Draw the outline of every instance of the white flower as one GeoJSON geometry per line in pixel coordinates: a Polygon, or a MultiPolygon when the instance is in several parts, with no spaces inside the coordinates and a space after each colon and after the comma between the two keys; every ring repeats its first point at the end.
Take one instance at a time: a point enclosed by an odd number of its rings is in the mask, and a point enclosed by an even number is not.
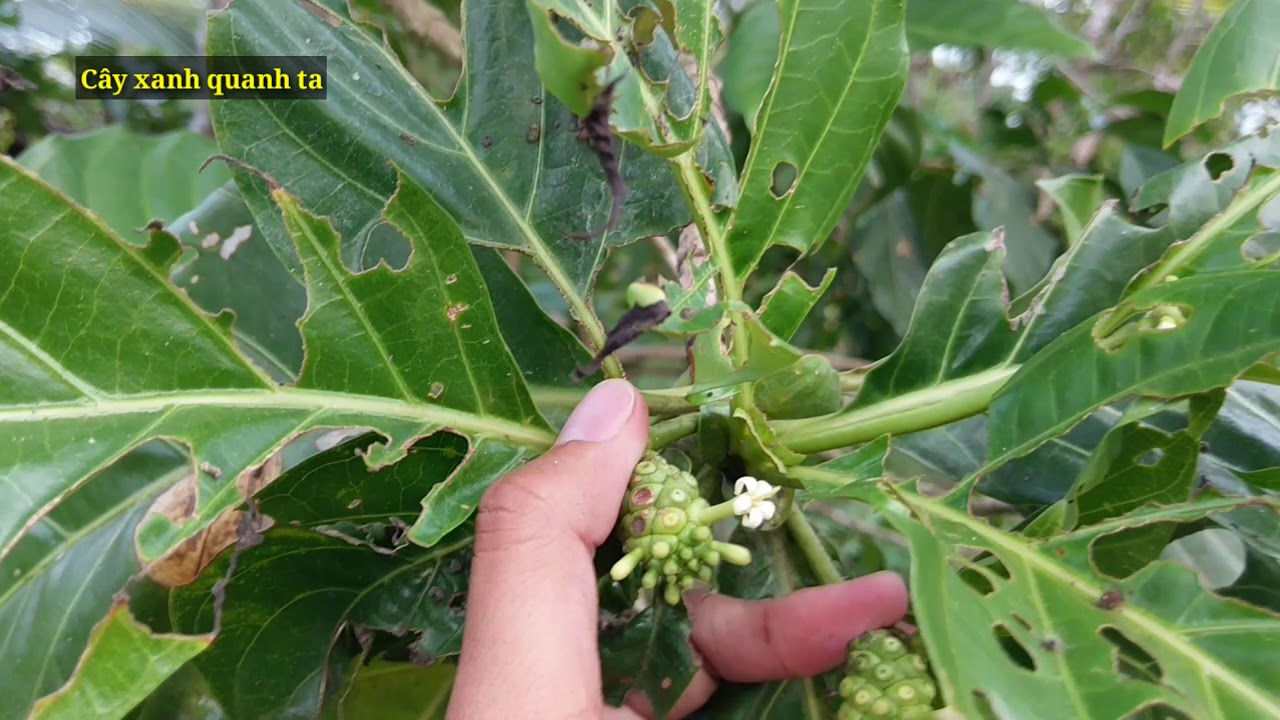
{"type": "Polygon", "coordinates": [[[771,500],[779,492],[780,488],[772,486],[767,482],[747,475],[737,480],[734,487],[736,496],[732,503],[735,515],[744,516],[742,522],[743,526],[753,529],[759,528],[763,523],[773,518],[776,512],[776,504],[771,500]]]}

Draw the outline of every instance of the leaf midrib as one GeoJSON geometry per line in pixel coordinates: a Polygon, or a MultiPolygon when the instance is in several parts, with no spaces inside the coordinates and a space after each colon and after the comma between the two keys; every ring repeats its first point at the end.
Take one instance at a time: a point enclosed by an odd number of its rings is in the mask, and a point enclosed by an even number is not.
{"type": "Polygon", "coordinates": [[[134,395],[93,402],[69,402],[0,406],[0,425],[42,422],[59,419],[88,419],[161,411],[174,407],[232,407],[248,409],[277,410],[284,408],[317,411],[350,412],[375,418],[404,419],[443,426],[466,434],[499,436],[533,450],[546,450],[555,440],[551,432],[512,421],[435,405],[427,405],[390,398],[280,386],[274,388],[177,391],[134,395]]]}

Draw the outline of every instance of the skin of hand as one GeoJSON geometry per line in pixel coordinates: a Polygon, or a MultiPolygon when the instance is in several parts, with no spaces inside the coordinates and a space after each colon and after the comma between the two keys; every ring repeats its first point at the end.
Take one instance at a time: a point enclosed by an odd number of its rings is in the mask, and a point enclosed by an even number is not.
{"type": "MultiPolygon", "coordinates": [[[[635,720],[653,718],[647,699],[633,692],[620,709],[603,702],[598,636],[598,587],[592,557],[613,530],[627,483],[648,442],[648,410],[640,393],[625,380],[606,380],[592,389],[571,415],[551,451],[499,480],[486,494],[479,507],[463,648],[447,715],[450,720],[569,719],[635,720]]],[[[707,702],[720,680],[751,683],[812,676],[831,670],[844,662],[848,641],[866,631],[901,621],[909,605],[904,581],[894,573],[879,573],[839,584],[805,589],[781,598],[750,602],[704,591],[687,591],[683,597],[693,623],[692,642],[704,662],[670,717],[683,718],[707,702]]]]}

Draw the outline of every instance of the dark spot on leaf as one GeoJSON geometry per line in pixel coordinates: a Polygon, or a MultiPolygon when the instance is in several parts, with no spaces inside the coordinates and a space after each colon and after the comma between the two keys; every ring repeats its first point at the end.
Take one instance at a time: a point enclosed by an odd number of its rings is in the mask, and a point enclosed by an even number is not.
{"type": "Polygon", "coordinates": [[[461,560],[455,558],[450,560],[447,566],[448,572],[455,574],[461,572],[463,568],[463,564],[461,560]]]}
{"type": "Polygon", "coordinates": [[[1055,548],[1054,552],[1057,556],[1061,557],[1065,557],[1066,551],[1062,548],[1055,548]]]}
{"type": "Polygon", "coordinates": [[[1061,645],[1060,641],[1052,637],[1047,637],[1042,640],[1040,644],[1043,649],[1050,652],[1056,652],[1061,649],[1061,645]]]}
{"type": "Polygon", "coordinates": [[[1206,441],[1202,441],[1199,446],[1200,452],[1205,453],[1209,452],[1211,448],[1209,443],[1206,441]]]}
{"type": "Polygon", "coordinates": [[[402,141],[407,145],[411,147],[416,146],[418,141],[415,137],[407,133],[401,133],[399,136],[402,141]]]}
{"type": "Polygon", "coordinates": [[[788,162],[781,162],[774,166],[772,177],[771,193],[775,199],[782,199],[792,188],[798,176],[798,172],[796,166],[788,162]]]}
{"type": "Polygon", "coordinates": [[[536,105],[542,105],[543,101],[542,97],[536,96],[531,99],[532,103],[536,105]]]}
{"type": "Polygon", "coordinates": [[[1158,685],[1163,680],[1163,670],[1158,661],[1143,648],[1113,626],[1103,626],[1098,633],[1114,647],[1114,670],[1125,677],[1158,685]]]}
{"type": "Polygon", "coordinates": [[[428,591],[428,595],[434,602],[443,602],[445,595],[444,590],[437,586],[432,588],[428,591]]]}
{"type": "Polygon", "coordinates": [[[1000,717],[996,714],[986,693],[976,689],[972,691],[975,705],[979,713],[979,717],[983,720],[996,720],[1000,717]]]}
{"type": "Polygon", "coordinates": [[[494,143],[492,137],[488,136],[484,136],[482,140],[482,146],[487,149],[492,147],[494,143]]]}
{"type": "Polygon", "coordinates": [[[1010,631],[1005,624],[996,624],[993,629],[996,639],[1010,660],[1022,668],[1034,672],[1036,668],[1035,660],[1028,650],[1010,631]]]}
{"type": "Polygon", "coordinates": [[[553,123],[553,128],[556,130],[560,130],[562,127],[562,123],[559,119],[553,123]]]}
{"type": "Polygon", "coordinates": [[[1122,593],[1113,589],[1109,589],[1104,592],[1097,601],[1097,607],[1107,611],[1113,610],[1120,607],[1124,602],[1124,597],[1122,593]]]}
{"type": "Polygon", "coordinates": [[[692,308],[684,308],[680,313],[680,318],[687,320],[692,319],[696,315],[696,311],[692,308]]]}
{"type": "Polygon", "coordinates": [[[1217,181],[1225,174],[1231,171],[1235,167],[1235,162],[1229,154],[1215,152],[1208,155],[1203,162],[1205,168],[1213,181],[1217,181]]]}
{"type": "Polygon", "coordinates": [[[135,229],[135,232],[140,233],[154,231],[163,231],[165,228],[164,221],[157,219],[153,219],[145,226],[141,228],[135,229]]]}

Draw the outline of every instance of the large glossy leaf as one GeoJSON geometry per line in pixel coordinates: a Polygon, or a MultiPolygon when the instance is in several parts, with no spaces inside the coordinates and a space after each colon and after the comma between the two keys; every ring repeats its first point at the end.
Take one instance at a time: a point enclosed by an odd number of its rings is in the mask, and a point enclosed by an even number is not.
{"type": "MultiPolygon", "coordinates": [[[[469,242],[523,251],[533,256],[563,293],[579,321],[594,322],[585,296],[603,256],[605,239],[573,240],[565,235],[599,227],[610,212],[611,199],[592,152],[575,138],[576,117],[544,89],[534,68],[530,16],[523,3],[476,0],[466,4],[467,71],[453,99],[441,106],[416,84],[379,40],[345,16],[345,3],[327,0],[328,13],[311,3],[237,2],[210,20],[209,53],[220,56],[323,54],[328,57],[329,88],[326,101],[275,101],[215,104],[212,115],[222,150],[270,174],[317,213],[332,218],[347,264],[369,267],[386,255],[404,252],[380,221],[380,211],[397,186],[389,161],[404,169],[457,224],[469,242]],[[345,149],[336,155],[319,149],[337,144],[345,149]]],[[[606,238],[612,245],[664,232],[687,221],[688,215],[672,173],[663,161],[629,145],[621,148],[621,170],[632,192],[618,228],[606,238]]],[[[263,184],[237,172],[237,177],[262,230],[296,271],[298,267],[263,184]]]]}
{"type": "MultiPolygon", "coordinates": [[[[465,243],[418,189],[404,186],[414,203],[392,202],[387,213],[414,240],[415,257],[403,271],[383,267],[355,276],[340,265],[337,241],[327,223],[307,214],[283,191],[277,197],[307,262],[311,317],[327,316],[326,325],[302,324],[309,358],[298,387],[280,387],[238,353],[225,321],[205,314],[165,279],[180,247],[170,235],[154,232],[147,248],[134,248],[10,161],[0,163],[0,184],[8,197],[0,218],[0,285],[12,290],[0,298],[1,349],[8,369],[0,386],[0,486],[9,500],[0,514],[0,563],[7,586],[0,597],[0,613],[33,613],[6,642],[34,648],[47,662],[33,679],[16,678],[25,694],[53,691],[69,673],[89,631],[136,565],[128,556],[102,556],[105,547],[130,547],[130,531],[113,527],[96,555],[73,552],[77,545],[108,531],[85,514],[91,497],[120,458],[152,438],[164,437],[186,446],[197,492],[183,522],[155,513],[137,531],[137,548],[146,562],[156,560],[242,501],[244,491],[236,481],[302,432],[319,427],[373,427],[388,440],[368,453],[371,462],[395,460],[415,438],[446,426],[466,435],[546,447],[552,436],[533,409],[509,353],[494,332],[493,312],[465,243]],[[67,605],[30,604],[31,592],[69,572],[84,581],[83,600],[67,605]],[[411,289],[412,297],[378,296],[369,282],[379,277],[411,289]],[[84,535],[50,534],[49,520],[64,514],[63,527],[85,527],[84,535]],[[74,562],[91,562],[100,572],[71,572],[74,562]],[[434,311],[422,312],[416,301],[435,296],[434,311]],[[497,373],[489,386],[474,384],[486,373],[497,373]],[[487,328],[483,337],[464,325],[487,328]],[[447,274],[433,263],[447,262],[447,274]]],[[[106,505],[130,513],[150,497],[138,490],[173,468],[172,463],[159,471],[149,465],[123,498],[106,505]]]]}
{"type": "Polygon", "coordinates": [[[1280,92],[1280,37],[1268,30],[1280,23],[1280,3],[1276,0],[1236,0],[1218,21],[1198,49],[1171,107],[1164,135],[1164,143],[1166,147],[1198,126],[1222,114],[1227,100],[1245,93],[1280,92]]]}
{"type": "Polygon", "coordinates": [[[18,161],[81,204],[96,210],[106,224],[127,239],[137,238],[136,230],[155,220],[169,221],[197,205],[214,190],[231,178],[225,167],[214,168],[202,173],[197,172],[207,158],[217,153],[217,146],[205,137],[186,131],[175,131],[161,135],[138,135],[119,124],[77,136],[51,135],[27,149],[18,161]]]}
{"type": "Polygon", "coordinates": [[[1160,285],[1132,296],[1116,311],[1125,322],[1102,346],[1094,339],[1094,323],[1083,323],[1070,330],[1024,364],[992,402],[989,453],[992,466],[1024,454],[1065,431],[1099,407],[1133,394],[1172,398],[1227,386],[1245,369],[1280,348],[1280,276],[1272,273],[1238,272],[1193,277],[1160,285]],[[1143,318],[1159,316],[1168,307],[1178,307],[1186,318],[1170,329],[1146,328],[1143,318]]]}
{"type": "Polygon", "coordinates": [[[1093,54],[1093,50],[1085,40],[1065,30],[1043,10],[1020,0],[910,0],[907,4],[907,37],[912,51],[924,51],[941,44],[1022,50],[1067,57],[1086,57],[1093,54]]]}
{"type": "Polygon", "coordinates": [[[408,663],[395,663],[379,661],[362,668],[356,676],[332,718],[336,720],[356,720],[367,717],[376,717],[382,720],[444,720],[456,670],[455,666],[445,663],[424,667],[408,663]]]}
{"type": "Polygon", "coordinates": [[[743,172],[741,201],[726,240],[736,276],[747,277],[770,246],[783,245],[805,252],[824,241],[846,209],[905,84],[908,61],[903,26],[902,0],[843,0],[827,4],[796,0],[779,1],[783,32],[774,77],[758,114],[751,150],[743,172]]]}
{"type": "Polygon", "coordinates": [[[1264,717],[1280,712],[1275,662],[1265,659],[1276,652],[1277,615],[1205,592],[1193,573],[1170,563],[1152,563],[1122,581],[1102,577],[1090,562],[1092,545],[1118,530],[1164,522],[1185,522],[1251,502],[1244,498],[1212,498],[1168,507],[1146,506],[1113,520],[1035,541],[1009,534],[967,513],[968,492],[964,487],[942,498],[922,496],[910,484],[864,493],[911,542],[914,613],[949,704],[964,715],[1004,718],[1039,716],[1047,707],[1068,717],[1125,717],[1145,706],[1161,703],[1197,718],[1264,717]],[[1125,666],[1146,659],[1155,676],[1121,674],[1125,666]],[[909,513],[892,511],[891,498],[905,505],[909,513]],[[1099,672],[1116,674],[1108,682],[1100,679],[1099,672]]]}
{"type": "MultiPolygon", "coordinates": [[[[380,631],[400,637],[416,660],[436,660],[459,652],[466,583],[468,533],[452,535],[445,545],[430,552],[404,546],[401,530],[418,509],[421,498],[466,460],[467,442],[454,434],[438,433],[415,444],[398,464],[372,471],[359,454],[375,438],[362,435],[329,448],[325,435],[317,440],[328,448],[286,472],[257,496],[261,510],[287,531],[268,531],[263,544],[240,557],[224,604],[224,628],[213,651],[197,660],[218,699],[235,717],[251,706],[270,716],[314,715],[323,707],[334,717],[350,717],[369,701],[358,699],[375,689],[360,662],[364,653],[349,633],[380,631]],[[274,617],[261,627],[265,640],[245,625],[260,612],[274,617]],[[289,672],[276,672],[273,652],[290,656],[289,672]],[[348,674],[356,673],[348,690],[348,674]]],[[[229,558],[223,555],[197,583],[177,590],[172,603],[178,627],[196,632],[211,620],[214,603],[211,585],[225,574],[229,558]]]]}

